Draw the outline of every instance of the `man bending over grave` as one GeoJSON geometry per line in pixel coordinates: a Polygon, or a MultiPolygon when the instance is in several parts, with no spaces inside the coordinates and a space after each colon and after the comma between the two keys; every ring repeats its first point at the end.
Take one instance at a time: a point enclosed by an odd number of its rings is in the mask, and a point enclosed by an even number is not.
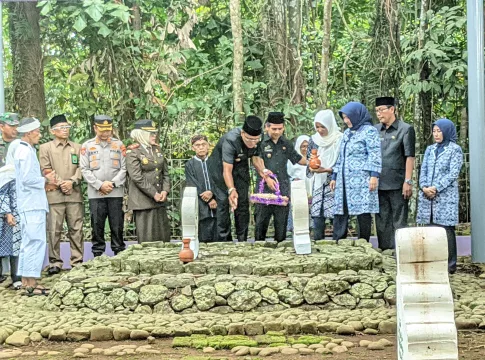
{"type": "Polygon", "coordinates": [[[237,237],[238,241],[247,241],[250,214],[249,209],[249,186],[250,182],[249,163],[250,158],[259,175],[267,180],[267,186],[275,192],[275,182],[268,176],[271,172],[264,168],[264,163],[261,157],[260,138],[262,131],[262,120],[256,116],[248,116],[245,120],[243,127],[232,129],[219,140],[208,160],[209,170],[213,176],[214,184],[214,193],[217,203],[217,221],[218,241],[232,241],[231,224],[229,212],[230,208],[234,211],[237,237]]]}

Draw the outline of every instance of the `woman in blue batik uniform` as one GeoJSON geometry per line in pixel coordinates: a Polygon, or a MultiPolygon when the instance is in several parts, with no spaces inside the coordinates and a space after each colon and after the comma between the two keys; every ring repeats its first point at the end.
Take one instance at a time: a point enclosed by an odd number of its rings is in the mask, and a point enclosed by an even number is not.
{"type": "Polygon", "coordinates": [[[420,172],[419,183],[420,190],[419,194],[417,224],[429,224],[443,227],[446,231],[448,243],[448,269],[451,274],[456,271],[457,251],[455,228],[459,221],[458,205],[459,201],[458,179],[463,163],[463,155],[461,147],[456,144],[457,137],[455,125],[449,119],[439,119],[433,125],[433,136],[436,144],[428,146],[426,150],[420,172]]]}
{"type": "Polygon", "coordinates": [[[330,187],[335,190],[335,206],[333,239],[339,240],[347,236],[349,215],[356,215],[358,222],[358,237],[369,241],[371,233],[372,218],[370,214],[379,212],[378,192],[377,191],[378,179],[382,166],[380,139],[377,129],[372,124],[370,114],[363,104],[356,102],[349,102],[338,112],[348,127],[345,131],[341,142],[339,156],[334,168],[330,187]]]}

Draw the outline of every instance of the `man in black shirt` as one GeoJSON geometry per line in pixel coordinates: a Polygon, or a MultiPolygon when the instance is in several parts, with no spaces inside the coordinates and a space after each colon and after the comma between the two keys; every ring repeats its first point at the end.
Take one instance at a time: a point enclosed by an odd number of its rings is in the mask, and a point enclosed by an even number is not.
{"type": "Polygon", "coordinates": [[[229,210],[234,211],[237,237],[238,241],[247,241],[250,214],[249,213],[249,186],[250,182],[249,159],[251,159],[255,168],[259,175],[267,179],[269,187],[274,190],[275,182],[268,177],[269,172],[264,170],[264,165],[259,144],[262,131],[262,122],[257,116],[248,116],[245,120],[243,127],[234,129],[223,135],[215,147],[208,161],[209,168],[214,182],[214,193],[217,203],[217,219],[218,241],[232,241],[229,210]]]}
{"type": "Polygon", "coordinates": [[[415,132],[412,126],[396,118],[395,111],[395,99],[391,97],[376,98],[376,113],[380,123],[375,126],[379,132],[381,140],[382,158],[382,171],[380,175],[378,192],[379,196],[379,212],[376,216],[376,227],[379,246],[383,250],[395,248],[395,230],[406,227],[408,220],[408,202],[412,195],[412,189],[413,183],[412,179],[415,159],[415,132]]]}
{"type": "MultiPolygon", "coordinates": [[[[261,145],[265,167],[275,174],[278,180],[281,194],[283,196],[290,196],[290,182],[287,170],[288,159],[294,164],[298,162],[302,165],[306,165],[306,160],[296,151],[292,143],[283,136],[284,128],[284,114],[280,112],[272,112],[268,114],[266,130],[268,136],[264,138],[261,145]]],[[[279,242],[285,240],[289,208],[288,206],[267,205],[257,204],[255,214],[256,219],[255,240],[265,240],[270,220],[274,215],[275,240],[279,242]]],[[[256,185],[256,192],[258,191],[259,183],[262,177],[258,177],[256,185]]],[[[265,193],[270,190],[265,185],[265,193]]]]}

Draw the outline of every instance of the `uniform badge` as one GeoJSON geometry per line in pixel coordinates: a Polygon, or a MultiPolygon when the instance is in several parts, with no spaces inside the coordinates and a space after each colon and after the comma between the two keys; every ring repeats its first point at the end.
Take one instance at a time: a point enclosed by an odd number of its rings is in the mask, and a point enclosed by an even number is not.
{"type": "Polygon", "coordinates": [[[142,163],[145,165],[147,165],[149,161],[148,160],[145,156],[142,160],[142,163]]]}
{"type": "Polygon", "coordinates": [[[271,145],[267,145],[264,149],[264,151],[271,151],[272,149],[271,145]]]}
{"type": "Polygon", "coordinates": [[[90,151],[94,151],[98,149],[95,147],[90,147],[89,149],[90,151]]]}
{"type": "Polygon", "coordinates": [[[116,167],[119,165],[119,161],[117,160],[113,160],[113,166],[116,167]]]}
{"type": "Polygon", "coordinates": [[[78,155],[76,154],[71,154],[71,163],[75,165],[78,165],[79,163],[78,155]]]}
{"type": "Polygon", "coordinates": [[[84,147],[82,148],[81,149],[81,154],[84,155],[85,155],[86,151],[86,148],[84,147]]]}
{"type": "MultiPolygon", "coordinates": [[[[127,152],[125,145],[121,145],[120,150],[121,148],[122,156],[125,157],[127,152]]],[[[132,150],[128,151],[128,152],[132,152],[130,151],[132,150]]]]}
{"type": "Polygon", "coordinates": [[[114,150],[118,150],[118,145],[116,143],[112,143],[111,145],[111,149],[114,150]]]}

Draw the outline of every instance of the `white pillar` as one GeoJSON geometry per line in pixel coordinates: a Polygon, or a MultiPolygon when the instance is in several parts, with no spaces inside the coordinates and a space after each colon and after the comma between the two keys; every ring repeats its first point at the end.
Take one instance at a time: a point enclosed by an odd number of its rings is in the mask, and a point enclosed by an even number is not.
{"type": "Polygon", "coordinates": [[[398,345],[398,360],[458,360],[458,353],[457,334],[454,317],[454,303],[448,275],[448,250],[446,233],[443,228],[435,227],[404,228],[397,230],[396,237],[397,275],[396,279],[397,297],[398,345]]]}

